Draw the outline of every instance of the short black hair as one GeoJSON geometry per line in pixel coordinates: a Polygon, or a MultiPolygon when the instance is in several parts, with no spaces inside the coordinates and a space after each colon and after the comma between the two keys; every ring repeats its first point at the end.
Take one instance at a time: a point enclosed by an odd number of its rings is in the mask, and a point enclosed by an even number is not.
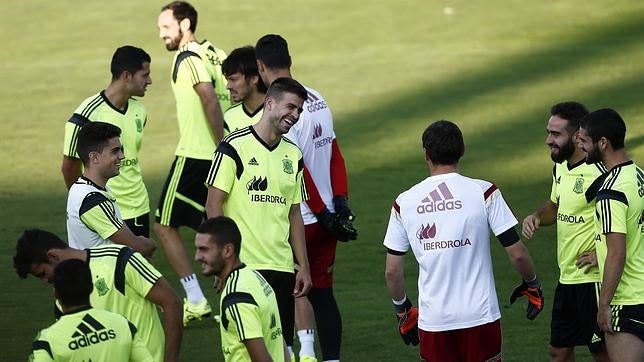
{"type": "Polygon", "coordinates": [[[580,127],[585,129],[592,141],[596,143],[603,137],[609,140],[613,149],[616,150],[623,149],[626,130],[625,122],[619,114],[614,110],[609,108],[605,108],[591,112],[580,120],[580,127]]]}
{"type": "Polygon", "coordinates": [[[197,233],[210,235],[211,241],[222,247],[226,244],[232,244],[235,249],[235,255],[239,256],[241,245],[241,234],[234,220],[225,216],[220,216],[208,219],[201,223],[196,230],[197,233]]]}
{"type": "Polygon", "coordinates": [[[238,73],[242,74],[247,79],[253,76],[258,76],[258,83],[257,87],[259,92],[266,93],[267,89],[266,85],[263,82],[259,74],[254,47],[250,45],[234,49],[223,61],[221,66],[223,74],[227,77],[233,74],[238,73]]]}
{"type": "Polygon", "coordinates": [[[78,155],[84,165],[87,165],[89,160],[89,154],[92,152],[102,152],[104,148],[110,139],[121,136],[121,129],[115,125],[103,122],[89,122],[82,126],[78,133],[77,150],[78,155]]]}
{"type": "Polygon", "coordinates": [[[291,93],[296,95],[305,101],[309,97],[306,89],[300,83],[294,79],[287,77],[282,77],[276,79],[270,86],[267,92],[266,97],[270,97],[279,101],[282,99],[284,93],[291,93]]]}
{"type": "Polygon", "coordinates": [[[190,20],[190,30],[194,33],[196,30],[198,14],[196,10],[192,5],[187,2],[183,1],[174,1],[162,7],[161,11],[172,10],[173,15],[175,19],[179,22],[186,18],[190,20]]]}
{"type": "Polygon", "coordinates": [[[126,71],[133,74],[142,69],[145,62],[150,63],[151,59],[148,53],[146,53],[143,49],[129,45],[119,47],[114,53],[111,62],[111,71],[112,79],[118,79],[122,73],[126,71]]]}
{"type": "Polygon", "coordinates": [[[67,259],[57,264],[54,269],[53,284],[58,299],[63,306],[76,306],[89,305],[89,300],[93,287],[91,272],[88,264],[84,261],[77,259],[67,259]]]}
{"type": "Polygon", "coordinates": [[[288,48],[288,45],[285,39],[279,35],[275,34],[267,34],[259,39],[256,44],[255,49],[257,60],[261,61],[268,69],[285,69],[291,67],[291,59],[288,48]]]}
{"type": "Polygon", "coordinates": [[[29,229],[24,231],[16,244],[16,253],[13,259],[13,265],[19,277],[23,279],[27,277],[33,264],[49,263],[47,252],[52,249],[67,249],[68,245],[56,235],[47,231],[39,229],[29,229]]]}
{"type": "Polygon", "coordinates": [[[578,130],[580,120],[589,113],[586,107],[582,104],[578,102],[572,101],[567,101],[553,105],[550,110],[551,116],[556,116],[563,119],[567,120],[568,124],[566,128],[570,133],[572,133],[578,130]]]}
{"type": "Polygon", "coordinates": [[[429,125],[423,133],[422,138],[422,142],[426,155],[434,164],[445,165],[453,165],[457,164],[464,153],[464,140],[461,131],[455,123],[447,120],[439,120],[429,125]]]}

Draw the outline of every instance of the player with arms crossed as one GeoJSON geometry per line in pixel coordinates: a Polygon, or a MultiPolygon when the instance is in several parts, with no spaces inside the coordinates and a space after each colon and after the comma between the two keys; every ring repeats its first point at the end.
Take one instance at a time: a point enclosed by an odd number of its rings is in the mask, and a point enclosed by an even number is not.
{"type": "Polygon", "coordinates": [[[215,47],[208,41],[197,42],[195,34],[197,23],[197,11],[188,2],[174,1],[164,6],[158,18],[159,35],[164,41],[167,50],[175,52],[171,74],[171,83],[176,102],[180,137],[175,153],[175,158],[165,183],[155,215],[156,221],[154,229],[162,244],[167,258],[172,267],[179,277],[187,296],[184,302],[184,326],[194,319],[201,319],[211,314],[211,308],[199,285],[179,230],[182,225],[194,229],[204,220],[207,191],[203,184],[208,172],[211,158],[216,146],[223,136],[223,112],[229,105],[229,98],[221,68],[221,62],[225,57],[225,53],[215,47]]]}
{"type": "Polygon", "coordinates": [[[586,345],[597,362],[609,360],[596,324],[598,283],[600,278],[596,260],[594,234],[594,203],[588,202],[585,195],[586,191],[596,178],[606,171],[602,163],[586,164],[585,152],[577,146],[578,140],[579,120],[589,113],[582,104],[575,102],[564,102],[552,106],[546,130],[548,134],[546,141],[551,150],[551,159],[556,163],[553,167],[553,178],[550,199],[534,212],[523,220],[523,236],[530,240],[540,226],[557,225],[557,257],[560,273],[559,281],[555,290],[552,314],[549,353],[552,361],[562,362],[574,360],[574,346],[586,345]]]}
{"type": "Polygon", "coordinates": [[[430,124],[421,137],[430,176],[398,196],[393,205],[384,243],[387,249],[385,278],[399,322],[399,331],[405,343],[420,344],[420,357],[429,361],[496,361],[502,359],[502,342],[500,316],[491,261],[489,233],[491,229],[505,249],[511,263],[524,280],[513,292],[510,299],[512,304],[519,296],[528,296],[527,319],[534,319],[543,308],[543,297],[530,255],[515,230],[516,220],[497,187],[492,183],[463,176],[458,173],[458,163],[464,152],[464,142],[460,129],[452,122],[442,120],[430,124]],[[413,307],[405,292],[404,271],[404,255],[411,248],[420,267],[418,282],[419,308],[413,307]]]}
{"type": "Polygon", "coordinates": [[[113,55],[111,63],[112,80],[106,89],[84,100],[65,125],[65,130],[62,171],[67,188],[71,188],[82,173],[82,163],[77,152],[78,133],[81,127],[92,121],[99,121],[113,124],[121,129],[121,140],[125,157],[120,166],[119,174],[109,180],[108,184],[114,195],[124,222],[135,235],[150,237],[149,204],[148,192],[144,183],[138,155],[142,145],[143,132],[147,122],[147,111],[143,104],[133,97],[143,97],[147,88],[152,82],[150,76],[150,56],[142,49],[131,46],[124,46],[117,49],[113,55]]]}
{"type": "MultiPolygon", "coordinates": [[[[335,260],[337,241],[348,241],[357,239],[357,231],[351,223],[356,217],[347,205],[348,183],[345,163],[334,132],[332,114],[326,102],[320,93],[306,86],[307,96],[300,119],[290,130],[287,136],[302,149],[304,164],[304,177],[309,199],[303,202],[300,209],[305,226],[305,235],[313,285],[306,298],[296,299],[296,322],[300,344],[300,361],[314,360],[313,333],[314,317],[320,336],[320,345],[324,361],[336,361],[340,359],[342,332],[342,320],[333,292],[333,268],[335,260]]],[[[259,39],[256,46],[256,54],[261,76],[266,84],[270,84],[276,79],[282,77],[291,77],[291,58],[286,40],[279,35],[269,34],[259,39]]]]}
{"type": "Polygon", "coordinates": [[[226,361],[284,361],[285,346],[282,334],[279,311],[273,290],[261,274],[242,263],[239,256],[242,241],[240,231],[233,220],[222,215],[205,221],[198,227],[195,239],[195,260],[201,263],[203,275],[216,276],[224,281],[220,303],[221,319],[220,326],[222,349],[226,361]]]}
{"type": "Polygon", "coordinates": [[[264,101],[267,89],[259,75],[257,65],[255,54],[255,49],[251,46],[247,46],[234,49],[222,63],[222,69],[227,81],[227,89],[229,90],[232,101],[237,103],[224,112],[224,132],[226,135],[236,130],[250,126],[258,122],[262,114],[264,101]]]}
{"type": "Polygon", "coordinates": [[[303,164],[301,151],[293,142],[283,137],[298,120],[308,92],[298,82],[290,78],[279,78],[272,83],[267,93],[262,117],[257,124],[236,131],[227,136],[217,148],[207,180],[208,190],[207,212],[209,217],[224,215],[234,219],[240,229],[244,243],[240,252],[241,260],[250,267],[259,271],[269,283],[275,292],[278,303],[286,346],[292,347],[294,328],[294,299],[305,296],[311,285],[302,218],[300,212],[300,204],[307,196],[306,189],[302,180],[303,164]],[[300,269],[295,273],[294,256],[300,269]]]}
{"type": "Polygon", "coordinates": [[[121,163],[124,159],[123,148],[120,141],[121,130],[112,124],[101,122],[88,122],[78,131],[76,149],[84,167],[84,172],[71,187],[68,194],[67,207],[67,228],[69,245],[75,248],[85,248],[107,244],[112,242],[129,246],[147,257],[151,257],[156,248],[155,243],[146,237],[135,235],[123,221],[115,199],[107,185],[108,180],[120,174],[121,163]]]}
{"type": "Polygon", "coordinates": [[[93,288],[91,272],[86,263],[76,259],[69,259],[58,264],[54,269],[53,283],[54,287],[54,293],[62,308],[63,314],[60,319],[47,329],[41,331],[33,343],[33,351],[29,360],[35,362],[91,360],[97,362],[124,361],[135,361],[150,362],[154,361],[146,345],[140,340],[137,328],[122,315],[104,310],[92,308],[89,301],[93,288]]]}
{"type": "Polygon", "coordinates": [[[644,171],[629,158],[624,148],[626,126],[620,115],[612,109],[600,109],[589,114],[580,121],[580,145],[586,153],[586,163],[603,162],[609,171],[598,179],[588,192],[589,198],[595,198],[595,224],[597,260],[602,277],[597,318],[597,323],[605,334],[606,345],[611,361],[628,362],[644,361],[644,240],[642,236],[644,229],[644,171]]]}
{"type": "Polygon", "coordinates": [[[91,272],[94,288],[90,296],[90,302],[93,307],[121,314],[136,326],[139,335],[154,357],[154,361],[178,361],[182,335],[181,316],[181,302],[175,292],[159,272],[140,254],[125,246],[113,244],[81,250],[72,248],[54,234],[43,230],[26,230],[17,242],[13,264],[19,277],[25,278],[30,274],[48,283],[53,282],[53,270],[60,262],[71,259],[77,259],[87,263],[91,272]],[[163,311],[163,325],[161,325],[156,306],[163,311]]]}

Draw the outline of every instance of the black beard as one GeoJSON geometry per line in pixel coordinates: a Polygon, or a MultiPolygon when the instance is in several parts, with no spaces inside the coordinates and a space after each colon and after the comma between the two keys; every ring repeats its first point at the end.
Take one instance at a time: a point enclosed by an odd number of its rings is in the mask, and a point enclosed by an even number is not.
{"type": "Polygon", "coordinates": [[[597,163],[602,161],[601,153],[597,147],[595,147],[591,152],[587,153],[585,162],[588,164],[592,164],[597,163]]]}
{"type": "Polygon", "coordinates": [[[554,162],[559,163],[561,163],[569,158],[573,154],[575,150],[575,146],[573,142],[569,140],[566,144],[559,148],[559,151],[557,155],[551,153],[551,158],[554,162]]]}

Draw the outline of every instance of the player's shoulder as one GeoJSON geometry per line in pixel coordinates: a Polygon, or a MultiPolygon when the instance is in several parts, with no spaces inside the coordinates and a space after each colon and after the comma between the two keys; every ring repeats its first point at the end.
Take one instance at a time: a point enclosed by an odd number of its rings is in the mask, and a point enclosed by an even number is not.
{"type": "Polygon", "coordinates": [[[492,194],[500,192],[496,184],[493,182],[487,180],[468,177],[469,176],[458,175],[458,176],[462,183],[471,187],[481,192],[481,193],[486,201],[492,194]]]}
{"type": "Polygon", "coordinates": [[[233,147],[236,147],[255,139],[254,133],[252,129],[252,126],[248,126],[234,131],[229,134],[223,138],[221,143],[227,144],[233,147]]]}
{"type": "Polygon", "coordinates": [[[300,157],[302,156],[302,152],[299,146],[285,135],[282,135],[280,144],[284,147],[292,152],[296,153],[300,155],[300,157]]]}
{"type": "Polygon", "coordinates": [[[200,47],[201,50],[205,52],[209,52],[214,53],[221,57],[226,57],[226,55],[225,51],[220,48],[216,47],[213,43],[206,39],[205,38],[202,42],[198,43],[200,47]]]}
{"type": "Polygon", "coordinates": [[[243,102],[239,102],[229,107],[224,113],[224,117],[236,116],[237,115],[241,112],[243,112],[243,102]]]}
{"type": "Polygon", "coordinates": [[[89,117],[93,111],[105,102],[105,99],[103,95],[103,91],[100,91],[84,99],[74,111],[75,115],[76,113],[85,117],[89,117]]]}
{"type": "Polygon", "coordinates": [[[127,246],[120,244],[106,244],[104,245],[97,246],[87,249],[90,258],[116,258],[121,254],[128,251],[128,249],[134,251],[127,246]]]}

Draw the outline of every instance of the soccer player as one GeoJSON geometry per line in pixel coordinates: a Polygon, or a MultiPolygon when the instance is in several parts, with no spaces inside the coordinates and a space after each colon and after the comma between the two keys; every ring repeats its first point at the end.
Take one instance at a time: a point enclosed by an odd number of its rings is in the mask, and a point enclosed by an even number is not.
{"type": "Polygon", "coordinates": [[[91,360],[97,362],[122,361],[154,361],[146,345],[140,340],[137,328],[124,317],[119,314],[91,307],[89,300],[93,288],[91,272],[86,263],[76,259],[69,259],[58,264],[54,270],[53,282],[55,295],[62,308],[63,314],[60,319],[48,328],[40,331],[33,343],[33,350],[29,360],[35,362],[58,361],[80,361],[91,360]]]}
{"type": "MultiPolygon", "coordinates": [[[[306,86],[307,96],[300,119],[290,130],[287,136],[302,149],[304,164],[304,179],[310,198],[303,202],[300,209],[305,226],[305,235],[313,285],[306,298],[296,299],[296,321],[301,348],[300,353],[300,361],[314,360],[314,349],[313,318],[317,325],[320,336],[320,343],[323,359],[327,361],[339,360],[342,334],[342,321],[332,288],[333,280],[333,267],[335,259],[337,240],[347,241],[357,239],[357,232],[351,223],[355,217],[347,205],[348,186],[345,163],[335,136],[331,111],[320,93],[306,86]]],[[[256,47],[256,54],[261,76],[266,84],[270,84],[276,79],[282,77],[291,77],[291,59],[286,40],[279,35],[269,34],[258,40],[256,47]]]]}
{"type": "Polygon", "coordinates": [[[557,257],[560,274],[559,281],[555,290],[552,314],[549,353],[552,361],[574,361],[574,347],[578,345],[586,345],[597,361],[608,360],[604,344],[598,333],[596,320],[597,310],[597,294],[600,278],[596,260],[594,224],[594,204],[586,199],[585,193],[596,178],[606,171],[602,163],[586,164],[584,151],[577,146],[579,122],[588,112],[582,104],[575,102],[565,102],[553,105],[546,129],[547,133],[546,144],[551,149],[551,159],[555,161],[550,199],[523,220],[523,236],[530,240],[541,226],[557,224],[557,257]]]}
{"type": "Polygon", "coordinates": [[[301,203],[306,197],[306,189],[302,180],[303,163],[301,150],[284,136],[299,119],[307,92],[298,82],[290,78],[279,78],[272,83],[268,90],[261,119],[257,124],[236,131],[227,136],[217,148],[206,183],[208,187],[207,213],[209,217],[224,215],[234,219],[240,229],[244,243],[240,251],[241,260],[250,267],[259,271],[274,289],[278,303],[285,341],[291,355],[294,329],[294,299],[304,296],[311,287],[311,282],[304,235],[304,227],[299,209],[301,203]],[[294,256],[300,266],[294,276],[294,256]]]}
{"type": "Polygon", "coordinates": [[[534,319],[543,307],[543,297],[530,255],[515,230],[516,220],[495,184],[486,181],[463,176],[458,173],[458,163],[464,152],[464,141],[459,127],[450,121],[440,120],[429,125],[422,135],[422,141],[430,176],[398,196],[393,204],[384,243],[387,250],[385,278],[399,322],[399,331],[405,343],[420,344],[420,359],[431,361],[485,361],[502,359],[502,341],[499,309],[492,268],[489,233],[490,228],[505,249],[511,263],[524,280],[513,292],[510,299],[511,304],[520,296],[528,296],[527,319],[534,319]],[[411,248],[420,267],[418,281],[419,308],[413,307],[405,292],[404,284],[404,255],[411,248]]]}
{"type": "Polygon", "coordinates": [[[240,48],[234,49],[222,63],[222,69],[227,81],[227,88],[230,93],[231,100],[237,104],[229,108],[224,114],[224,131],[225,135],[236,130],[250,126],[258,122],[262,115],[263,105],[267,89],[259,75],[255,55],[255,49],[251,46],[246,46],[240,48]]]}
{"type": "Polygon", "coordinates": [[[148,193],[144,184],[138,155],[141,148],[144,129],[147,122],[147,111],[143,104],[133,97],[143,97],[147,88],[152,82],[150,76],[150,56],[142,49],[128,45],[116,49],[111,62],[112,81],[104,90],[84,100],[66,123],[65,130],[62,170],[65,183],[68,189],[76,182],[82,172],[82,163],[77,152],[78,132],[83,125],[93,121],[100,121],[113,124],[122,130],[121,140],[126,158],[121,162],[119,175],[109,180],[108,184],[114,195],[124,222],[135,235],[150,237],[149,202],[148,193]]]}
{"type": "Polygon", "coordinates": [[[107,244],[112,242],[129,246],[147,257],[151,257],[156,248],[155,243],[147,237],[135,235],[123,221],[115,199],[107,185],[108,180],[118,175],[124,158],[123,147],[120,141],[121,130],[113,124],[95,121],[86,123],[77,133],[76,151],[84,166],[84,172],[69,189],[67,204],[67,228],[69,245],[75,248],[85,248],[107,244]]]}
{"type": "Polygon", "coordinates": [[[586,163],[603,162],[609,171],[598,179],[589,192],[589,196],[595,198],[595,225],[597,257],[602,278],[597,318],[598,325],[605,333],[606,344],[609,356],[612,361],[644,361],[644,273],[644,241],[642,237],[644,230],[644,171],[629,158],[624,148],[626,126],[620,115],[614,109],[600,109],[589,114],[580,121],[579,143],[586,154],[586,163]]]}
{"type": "Polygon", "coordinates": [[[42,230],[34,229],[25,231],[16,244],[16,253],[13,259],[13,264],[19,277],[25,278],[30,274],[46,282],[52,283],[53,270],[60,262],[70,259],[76,259],[86,262],[89,266],[93,279],[94,288],[90,296],[90,302],[93,307],[121,314],[135,325],[141,338],[152,354],[155,361],[178,361],[182,335],[181,314],[181,302],[174,290],[157,270],[140,254],[125,246],[113,244],[81,250],[72,248],[54,234],[42,230]],[[161,323],[157,311],[157,305],[163,312],[163,326],[161,323]]]}
{"type": "Polygon", "coordinates": [[[206,40],[198,42],[195,35],[197,23],[197,11],[188,2],[174,1],[164,6],[158,18],[159,36],[164,40],[167,51],[175,51],[171,75],[171,84],[176,101],[180,138],[175,153],[175,158],[165,183],[155,215],[156,219],[154,229],[165,250],[166,257],[174,270],[178,275],[187,297],[184,301],[184,326],[194,319],[201,319],[210,315],[212,310],[199,285],[179,230],[182,225],[194,229],[204,220],[207,190],[203,183],[207,175],[211,158],[216,146],[223,136],[223,112],[229,105],[229,96],[225,86],[225,79],[221,71],[221,61],[225,58],[226,54],[206,40]]]}
{"type": "Polygon", "coordinates": [[[234,221],[224,215],[204,221],[197,229],[195,240],[195,260],[201,263],[202,273],[207,276],[216,276],[224,281],[220,302],[221,319],[220,326],[222,349],[225,361],[284,361],[285,346],[282,334],[279,310],[273,289],[261,274],[242,263],[239,257],[241,245],[241,234],[234,221]]]}

